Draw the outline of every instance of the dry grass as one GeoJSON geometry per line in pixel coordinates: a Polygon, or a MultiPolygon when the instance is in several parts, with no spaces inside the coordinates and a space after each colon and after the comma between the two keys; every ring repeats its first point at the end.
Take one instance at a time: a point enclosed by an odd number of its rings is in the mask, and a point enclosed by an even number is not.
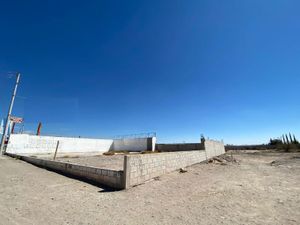
{"type": "Polygon", "coordinates": [[[126,154],[124,155],[130,154],[130,151],[124,150],[120,151],[112,151],[104,152],[103,155],[109,156],[117,154],[126,154]]]}
{"type": "Polygon", "coordinates": [[[149,154],[160,153],[158,151],[142,151],[141,154],[149,154]]]}

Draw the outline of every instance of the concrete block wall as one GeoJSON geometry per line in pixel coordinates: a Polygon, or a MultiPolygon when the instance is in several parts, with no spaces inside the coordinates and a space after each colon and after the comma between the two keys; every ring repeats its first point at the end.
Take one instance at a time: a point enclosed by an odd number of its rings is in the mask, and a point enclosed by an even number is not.
{"type": "Polygon", "coordinates": [[[156,150],[162,152],[179,151],[183,151],[200,150],[204,150],[204,145],[201,143],[184,143],[180,144],[156,144],[156,150]]]}
{"type": "Polygon", "coordinates": [[[113,144],[112,149],[116,151],[153,151],[155,150],[156,138],[157,137],[153,137],[149,138],[133,138],[119,139],[115,139],[113,142],[113,144]]]}
{"type": "Polygon", "coordinates": [[[225,153],[225,150],[224,143],[220,141],[210,140],[205,140],[204,144],[207,157],[207,159],[211,158],[215,156],[221,155],[225,153]]]}
{"type": "Polygon", "coordinates": [[[117,189],[123,189],[124,185],[123,180],[123,171],[119,171],[104,169],[88,166],[84,166],[72,163],[61,162],[50,160],[40,159],[32,157],[16,155],[17,154],[5,153],[12,157],[18,158],[22,160],[30,163],[37,166],[71,175],[81,178],[90,180],[103,185],[111,187],[117,189]]]}
{"type": "Polygon", "coordinates": [[[195,164],[206,160],[206,155],[204,150],[200,151],[196,151],[173,152],[163,153],[144,154],[136,155],[129,155],[125,156],[124,161],[124,189],[144,182],[155,177],[168,173],[177,169],[195,164]]]}

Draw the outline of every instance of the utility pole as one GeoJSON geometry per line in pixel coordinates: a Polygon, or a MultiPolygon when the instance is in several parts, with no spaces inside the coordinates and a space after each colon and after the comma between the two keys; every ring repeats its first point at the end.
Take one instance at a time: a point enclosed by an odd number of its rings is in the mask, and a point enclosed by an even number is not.
{"type": "Polygon", "coordinates": [[[8,131],[9,124],[14,102],[17,91],[18,86],[20,78],[20,73],[17,73],[16,82],[12,96],[9,109],[8,112],[5,126],[4,131],[2,137],[0,148],[1,154],[3,154],[5,153],[4,144],[5,146],[5,141],[8,131]]]}

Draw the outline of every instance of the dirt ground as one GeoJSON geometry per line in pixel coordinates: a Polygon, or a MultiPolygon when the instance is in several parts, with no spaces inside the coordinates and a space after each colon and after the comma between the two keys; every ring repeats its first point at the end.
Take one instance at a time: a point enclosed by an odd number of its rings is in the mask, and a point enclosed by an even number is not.
{"type": "Polygon", "coordinates": [[[241,152],[233,154],[239,163],[228,163],[224,165],[215,163],[203,164],[198,164],[188,168],[186,173],[174,172],[128,190],[113,192],[39,168],[21,161],[6,157],[0,157],[0,224],[6,225],[15,224],[133,224],[222,224],[237,224],[300,224],[300,153],[275,153],[259,152],[245,153],[241,152]]]}

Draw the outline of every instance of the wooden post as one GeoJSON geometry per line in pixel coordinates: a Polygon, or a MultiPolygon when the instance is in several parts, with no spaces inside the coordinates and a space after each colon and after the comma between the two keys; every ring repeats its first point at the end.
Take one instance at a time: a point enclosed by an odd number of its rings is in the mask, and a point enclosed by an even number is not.
{"type": "Polygon", "coordinates": [[[11,134],[15,133],[14,132],[15,126],[15,122],[12,122],[12,125],[11,134]]]}
{"type": "Polygon", "coordinates": [[[56,158],[57,153],[59,145],[59,141],[57,141],[56,149],[54,155],[53,160],[57,159],[56,158]]]}

